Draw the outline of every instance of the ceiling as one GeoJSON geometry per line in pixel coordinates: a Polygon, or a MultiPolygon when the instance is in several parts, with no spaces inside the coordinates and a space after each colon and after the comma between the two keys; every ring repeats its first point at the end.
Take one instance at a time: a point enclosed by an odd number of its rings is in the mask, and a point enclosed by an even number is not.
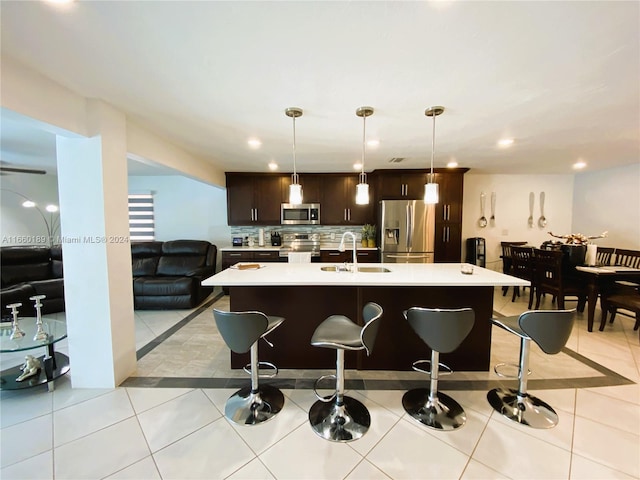
{"type": "MultiPolygon", "coordinates": [[[[365,169],[396,168],[424,168],[430,163],[433,120],[423,115],[427,106],[442,105],[446,111],[436,119],[435,167],[443,167],[451,160],[478,173],[567,174],[578,159],[587,163],[587,172],[640,162],[640,2],[458,2],[454,1],[388,2],[325,1],[267,2],[220,1],[168,2],[74,2],[61,8],[44,2],[1,1],[2,55],[11,57],[85,97],[103,99],[158,134],[226,171],[268,171],[267,163],[275,160],[281,171],[292,171],[292,120],[283,113],[287,107],[298,106],[305,112],[296,122],[297,172],[349,171],[362,154],[363,121],[354,113],[359,106],[372,106],[376,112],[367,119],[366,137],[379,140],[380,146],[367,148],[365,169]],[[510,148],[499,148],[496,141],[507,136],[515,140],[510,148]],[[263,143],[255,150],[246,144],[251,137],[263,143]]],[[[53,134],[33,131],[33,127],[14,117],[1,125],[2,161],[13,163],[55,160],[53,134]]]]}

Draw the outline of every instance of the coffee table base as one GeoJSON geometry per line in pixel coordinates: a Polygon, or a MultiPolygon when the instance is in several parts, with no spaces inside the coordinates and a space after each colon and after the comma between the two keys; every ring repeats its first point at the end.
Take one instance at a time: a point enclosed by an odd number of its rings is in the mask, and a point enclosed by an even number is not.
{"type": "Polygon", "coordinates": [[[70,369],[68,356],[59,352],[54,352],[53,357],[45,360],[43,356],[38,357],[42,365],[40,372],[36,375],[17,383],[16,379],[23,373],[20,369],[21,365],[16,366],[0,372],[0,390],[16,390],[30,388],[48,383],[49,391],[53,391],[54,380],[66,374],[70,369]]]}

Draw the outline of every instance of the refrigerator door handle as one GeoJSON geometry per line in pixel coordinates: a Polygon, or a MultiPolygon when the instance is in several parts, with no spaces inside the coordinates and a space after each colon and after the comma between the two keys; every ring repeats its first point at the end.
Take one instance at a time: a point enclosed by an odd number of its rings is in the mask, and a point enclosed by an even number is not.
{"type": "Polygon", "coordinates": [[[406,247],[407,249],[411,248],[412,244],[412,235],[413,231],[412,216],[412,205],[409,203],[406,208],[406,229],[407,227],[406,236],[406,247]]]}
{"type": "Polygon", "coordinates": [[[428,254],[426,255],[414,255],[416,254],[408,255],[397,255],[387,254],[387,257],[390,258],[400,258],[404,259],[409,258],[429,258],[432,256],[428,254]]]}

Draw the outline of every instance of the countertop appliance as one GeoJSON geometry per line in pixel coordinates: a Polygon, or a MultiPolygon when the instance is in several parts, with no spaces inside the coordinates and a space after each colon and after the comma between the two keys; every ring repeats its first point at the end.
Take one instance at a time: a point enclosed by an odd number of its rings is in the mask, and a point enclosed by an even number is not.
{"type": "Polygon", "coordinates": [[[320,204],[296,204],[298,205],[283,203],[281,206],[281,225],[313,225],[320,224],[320,204]]]}
{"type": "Polygon", "coordinates": [[[466,239],[466,262],[482,267],[486,267],[486,242],[484,238],[480,237],[472,237],[466,239]]]}
{"type": "Polygon", "coordinates": [[[380,250],[382,263],[434,263],[435,209],[435,205],[427,205],[421,200],[382,200],[379,206],[379,222],[381,234],[380,250]]]}
{"type": "Polygon", "coordinates": [[[320,239],[318,233],[282,233],[283,243],[279,251],[279,257],[287,257],[289,252],[310,252],[311,254],[312,261],[320,261],[320,239]]]}
{"type": "Polygon", "coordinates": [[[271,233],[271,245],[274,246],[281,246],[282,244],[282,239],[280,234],[276,231],[275,231],[271,233]]]}

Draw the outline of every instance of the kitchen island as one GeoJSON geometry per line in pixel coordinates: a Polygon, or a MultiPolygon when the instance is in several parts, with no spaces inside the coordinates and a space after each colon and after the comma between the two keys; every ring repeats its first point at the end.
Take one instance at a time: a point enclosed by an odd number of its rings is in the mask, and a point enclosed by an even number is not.
{"type": "MultiPolygon", "coordinates": [[[[229,268],[203,281],[204,286],[229,286],[231,311],[258,310],[270,315],[284,316],[287,321],[268,336],[275,348],[260,348],[260,359],[273,362],[280,368],[311,369],[317,368],[332,369],[335,363],[335,351],[311,346],[310,339],[316,327],[329,315],[342,314],[362,324],[361,312],[363,305],[370,301],[378,303],[384,312],[373,353],[368,358],[363,351],[346,353],[346,367],[353,369],[378,370],[410,370],[414,360],[429,358],[430,351],[404,319],[402,312],[413,306],[436,308],[473,308],[476,316],[474,327],[468,337],[455,352],[441,355],[441,360],[455,370],[484,371],[489,369],[491,341],[491,322],[494,287],[531,285],[527,281],[475,266],[471,275],[461,274],[461,264],[398,264],[394,263],[357,265],[371,271],[345,272],[321,270],[337,264],[264,263],[253,269],[229,268]]],[[[240,368],[247,363],[248,356],[231,353],[232,368],[240,368]]]]}

